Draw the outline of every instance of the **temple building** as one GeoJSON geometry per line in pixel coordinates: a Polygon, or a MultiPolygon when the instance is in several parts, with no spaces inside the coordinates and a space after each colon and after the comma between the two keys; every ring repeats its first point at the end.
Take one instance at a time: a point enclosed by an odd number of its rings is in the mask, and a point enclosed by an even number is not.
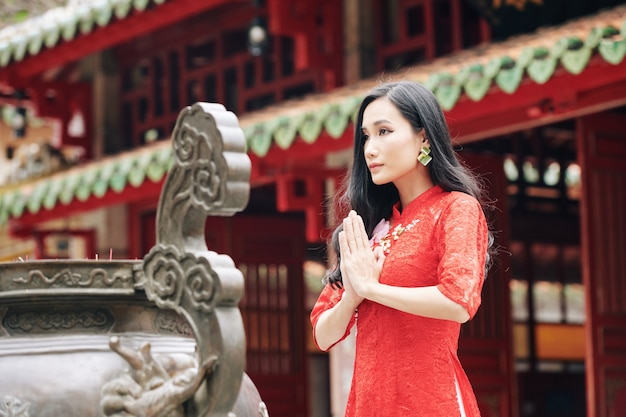
{"type": "Polygon", "coordinates": [[[626,5],[614,0],[306,0],[35,0],[0,5],[0,260],[84,258],[142,258],[155,243],[155,218],[159,195],[172,160],[171,133],[180,110],[196,102],[218,102],[236,114],[243,129],[252,166],[250,202],[244,211],[234,216],[209,218],[205,227],[209,249],[230,255],[245,277],[245,294],[240,305],[248,338],[246,371],[258,387],[272,417],[310,417],[343,416],[354,347],[350,338],[326,354],[313,344],[308,316],[321,287],[321,279],[333,258],[325,243],[335,219],[328,202],[347,173],[351,161],[355,111],[367,91],[382,81],[407,79],[421,82],[437,96],[443,108],[460,158],[488,181],[489,191],[498,208],[492,219],[502,251],[484,286],[482,305],[474,320],[462,326],[459,355],[473,385],[484,417],[626,417],[626,206],[626,5]]]}

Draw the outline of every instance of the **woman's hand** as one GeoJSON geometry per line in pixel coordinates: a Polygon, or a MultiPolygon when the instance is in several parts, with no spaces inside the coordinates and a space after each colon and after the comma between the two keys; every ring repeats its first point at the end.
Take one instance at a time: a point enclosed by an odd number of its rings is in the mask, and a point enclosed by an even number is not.
{"type": "Polygon", "coordinates": [[[342,301],[345,301],[354,307],[352,309],[356,309],[363,299],[363,297],[359,296],[355,291],[352,284],[345,267],[343,266],[348,264],[346,263],[344,264],[343,257],[340,266],[342,277],[342,282],[344,291],[342,295],[342,301]]]}
{"type": "Polygon", "coordinates": [[[352,210],[343,222],[343,230],[339,235],[339,241],[341,252],[341,261],[340,265],[346,296],[350,297],[356,295],[359,299],[359,303],[364,298],[368,298],[367,295],[379,282],[380,273],[384,259],[382,248],[378,248],[372,252],[362,218],[352,210]]]}

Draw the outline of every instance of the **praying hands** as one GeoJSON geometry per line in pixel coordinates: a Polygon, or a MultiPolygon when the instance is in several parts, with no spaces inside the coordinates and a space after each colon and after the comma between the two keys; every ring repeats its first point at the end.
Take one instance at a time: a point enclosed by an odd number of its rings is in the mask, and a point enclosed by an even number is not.
{"type": "Polygon", "coordinates": [[[367,297],[366,294],[371,290],[373,286],[379,283],[380,272],[385,258],[381,247],[377,247],[372,250],[361,216],[357,215],[355,211],[351,211],[347,217],[343,220],[343,230],[339,235],[339,242],[341,253],[341,262],[340,266],[343,279],[343,283],[347,294],[356,296],[362,299],[367,297]]]}

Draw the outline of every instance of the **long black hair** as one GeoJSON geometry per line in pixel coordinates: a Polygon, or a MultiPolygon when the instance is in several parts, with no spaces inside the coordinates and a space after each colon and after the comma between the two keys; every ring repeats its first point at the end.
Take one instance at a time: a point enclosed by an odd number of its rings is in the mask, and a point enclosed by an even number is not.
{"type": "MultiPolygon", "coordinates": [[[[408,81],[400,81],[382,84],[371,90],[361,103],[355,123],[354,136],[353,163],[350,175],[345,180],[340,191],[335,198],[337,217],[343,218],[351,208],[362,217],[368,236],[372,235],[373,229],[382,218],[388,219],[391,215],[393,206],[399,199],[398,191],[393,183],[378,185],[374,184],[364,156],[364,136],[361,130],[364,110],[374,100],[385,97],[394,104],[406,120],[410,122],[415,132],[420,133],[423,129],[430,145],[432,160],[427,167],[433,183],[446,191],[460,191],[475,197],[481,204],[484,211],[490,208],[481,180],[457,159],[444,115],[439,103],[433,93],[419,83],[408,81]]],[[[338,234],[343,228],[340,222],[329,240],[336,254],[336,265],[325,276],[324,283],[336,286],[341,286],[340,257],[338,234]]],[[[493,243],[493,233],[489,231],[489,249],[493,243]]],[[[491,256],[488,252],[486,268],[491,265],[491,256]]]]}

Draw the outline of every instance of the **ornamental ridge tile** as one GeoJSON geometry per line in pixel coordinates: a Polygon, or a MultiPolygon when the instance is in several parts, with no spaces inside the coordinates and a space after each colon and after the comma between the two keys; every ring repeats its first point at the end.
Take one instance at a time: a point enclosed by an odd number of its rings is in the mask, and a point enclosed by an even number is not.
{"type": "Polygon", "coordinates": [[[28,55],[35,56],[45,48],[53,48],[62,40],[67,42],[82,34],[90,33],[95,27],[103,27],[107,25],[114,19],[120,20],[126,18],[133,11],[143,11],[151,2],[156,6],[163,4],[166,0],[67,0],[66,5],[53,8],[33,17],[0,29],[0,68],[8,66],[15,61],[21,61],[28,55]]]}
{"type": "Polygon", "coordinates": [[[135,183],[141,178],[139,185],[144,181],[148,171],[151,171],[150,179],[155,182],[160,180],[168,170],[171,161],[162,156],[167,155],[172,156],[165,148],[171,148],[171,143],[163,141],[131,151],[58,172],[46,177],[0,188],[0,225],[12,218],[19,218],[24,212],[24,208],[28,208],[29,213],[35,214],[42,209],[52,209],[58,204],[69,204],[75,198],[83,201],[92,196],[101,197],[110,189],[119,192],[129,183],[131,174],[135,183]]]}

